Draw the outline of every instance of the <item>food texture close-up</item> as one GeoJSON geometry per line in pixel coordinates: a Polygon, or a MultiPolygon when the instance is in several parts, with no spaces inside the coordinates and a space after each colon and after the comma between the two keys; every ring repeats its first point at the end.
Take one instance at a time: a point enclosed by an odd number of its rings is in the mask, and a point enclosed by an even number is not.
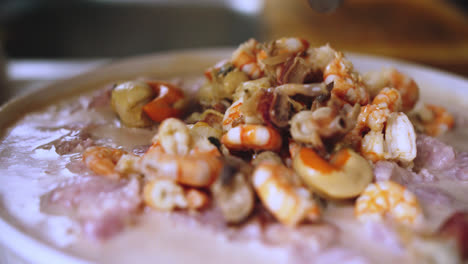
{"type": "MultiPolygon", "coordinates": [[[[59,50],[42,50],[56,58],[46,61],[25,59],[20,56],[36,56],[41,49],[25,51],[11,44],[21,39],[19,18],[9,19],[4,31],[7,60],[4,85],[9,86],[0,114],[0,243],[0,263],[79,263],[90,264],[113,263],[370,263],[467,263],[468,256],[468,80],[463,76],[466,72],[468,45],[461,36],[456,48],[431,58],[426,54],[453,45],[421,45],[421,52],[411,55],[416,39],[406,42],[380,42],[367,35],[362,46],[355,45],[355,38],[329,37],[330,41],[322,43],[326,29],[337,30],[331,16],[342,22],[350,20],[343,12],[354,15],[372,4],[365,0],[323,1],[293,1],[279,13],[283,3],[279,1],[225,2],[230,9],[241,12],[242,22],[265,26],[232,33],[232,38],[221,37],[231,48],[210,48],[208,41],[172,49],[162,42],[159,53],[150,54],[144,49],[109,49],[106,56],[87,60],[64,60],[59,50]],[[285,15],[295,11],[298,25],[289,35],[285,15]],[[325,27],[307,30],[307,24],[322,17],[325,27]],[[299,10],[302,4],[313,14],[308,21],[299,10]],[[409,59],[420,64],[384,57],[375,54],[409,59]],[[64,74],[63,78],[38,77],[49,74],[64,74]],[[109,61],[135,53],[139,56],[109,61]],[[371,55],[357,54],[365,47],[371,55]],[[263,13],[254,20],[253,11],[263,13]],[[393,44],[397,51],[388,52],[393,44]]],[[[421,5],[460,14],[450,22],[450,28],[463,31],[464,5],[458,2],[425,4],[414,0],[394,4],[402,13],[402,5],[421,5]]],[[[164,10],[184,14],[184,1],[167,5],[164,10]]],[[[197,8],[200,16],[211,12],[208,1],[197,8]]],[[[108,3],[98,3],[95,12],[102,12],[108,3]]],[[[46,5],[41,11],[64,10],[46,5]]],[[[77,43],[76,54],[100,50],[80,50],[77,43]]],[[[439,24],[447,17],[437,14],[439,24]]],[[[78,14],[80,1],[73,1],[78,14]]],[[[19,8],[8,0],[5,6],[19,8]]],[[[360,20],[368,30],[376,29],[360,20]]],[[[390,5],[389,1],[381,1],[381,7],[390,5]]],[[[135,17],[137,8],[127,10],[135,17]]],[[[129,4],[118,3],[116,10],[129,4]]]]}

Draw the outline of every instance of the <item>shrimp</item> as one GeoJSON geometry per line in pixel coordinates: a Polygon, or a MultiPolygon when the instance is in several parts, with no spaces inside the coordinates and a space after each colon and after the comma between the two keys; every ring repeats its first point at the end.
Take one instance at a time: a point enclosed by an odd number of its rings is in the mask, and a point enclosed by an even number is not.
{"type": "Polygon", "coordinates": [[[305,61],[306,52],[309,46],[309,42],[301,38],[281,38],[269,43],[266,47],[263,48],[257,57],[260,67],[265,71],[266,75],[270,75],[272,80],[276,80],[276,84],[295,83],[302,83],[312,75],[313,70],[309,67],[305,61]]]}
{"type": "Polygon", "coordinates": [[[114,179],[118,179],[121,175],[115,170],[116,165],[122,156],[128,153],[123,150],[105,147],[94,146],[86,149],[83,153],[83,160],[87,167],[97,174],[105,176],[114,179]]]}
{"type": "Polygon", "coordinates": [[[374,99],[371,104],[369,104],[361,108],[361,111],[358,117],[358,121],[355,129],[361,130],[367,127],[368,128],[373,131],[382,131],[384,127],[386,121],[391,112],[395,112],[401,110],[401,98],[399,93],[396,89],[392,88],[384,88],[374,99]]]}
{"type": "Polygon", "coordinates": [[[360,143],[360,151],[366,158],[374,162],[385,159],[395,159],[407,163],[412,161],[416,157],[415,138],[415,133],[414,128],[408,118],[404,113],[398,111],[402,109],[402,101],[399,91],[394,88],[383,88],[373,100],[372,103],[363,107],[358,117],[358,121],[353,133],[359,135],[367,129],[371,129],[368,133],[364,135],[360,143]]]}
{"type": "Polygon", "coordinates": [[[362,138],[360,149],[361,154],[369,160],[376,162],[380,160],[384,160],[386,157],[386,150],[387,152],[384,135],[381,131],[371,131],[362,138]]]}
{"type": "Polygon", "coordinates": [[[309,46],[309,42],[307,40],[300,38],[282,38],[274,41],[268,44],[266,48],[260,51],[258,58],[261,67],[264,69],[268,66],[266,65],[272,66],[277,75],[281,75],[279,73],[284,70],[285,65],[289,59],[292,59],[297,56],[304,56],[309,46]]]}
{"type": "Polygon", "coordinates": [[[380,108],[386,108],[390,110],[392,112],[397,112],[401,111],[402,107],[402,102],[401,93],[397,90],[393,88],[383,88],[379,93],[372,101],[372,105],[375,105],[380,108]]]}
{"type": "Polygon", "coordinates": [[[260,44],[254,39],[249,39],[248,41],[240,45],[238,49],[233,53],[231,60],[234,65],[249,76],[252,79],[257,79],[263,76],[263,71],[258,64],[257,55],[260,51],[258,47],[260,44]]]}
{"type": "Polygon", "coordinates": [[[120,173],[126,175],[136,175],[140,174],[137,167],[140,157],[133,154],[125,154],[121,156],[121,157],[118,161],[115,167],[115,170],[120,173]]]}
{"type": "Polygon", "coordinates": [[[243,124],[244,122],[244,115],[241,111],[241,108],[243,104],[243,98],[242,98],[238,100],[232,103],[232,104],[226,111],[224,115],[222,123],[224,132],[225,131],[227,131],[239,124],[243,124]]]}
{"type": "Polygon", "coordinates": [[[400,223],[414,225],[420,224],[423,219],[423,215],[421,207],[415,195],[402,186],[392,181],[383,181],[375,183],[369,184],[356,201],[355,208],[355,216],[361,221],[379,221],[385,216],[389,216],[400,223]]]}
{"type": "Polygon", "coordinates": [[[241,150],[243,149],[266,150],[278,150],[281,146],[282,142],[281,135],[273,128],[261,125],[240,125],[231,129],[225,134],[222,136],[221,141],[227,148],[232,149],[237,149],[241,150]]]}
{"type": "Polygon", "coordinates": [[[282,38],[275,40],[273,44],[274,48],[272,56],[286,54],[295,54],[304,52],[308,49],[309,45],[308,41],[304,39],[300,38],[282,38]]]}
{"type": "Polygon", "coordinates": [[[386,127],[385,132],[385,139],[387,151],[386,159],[392,159],[397,160],[404,163],[408,163],[415,159],[417,153],[416,142],[416,134],[413,126],[409,119],[402,111],[398,113],[393,113],[389,116],[386,127]]]}
{"type": "Polygon", "coordinates": [[[302,179],[310,189],[326,197],[337,199],[345,199],[354,197],[360,194],[373,179],[373,174],[372,169],[368,162],[361,156],[350,149],[343,149],[332,155],[329,162],[321,157],[311,148],[301,148],[294,157],[293,162],[293,166],[294,170],[302,179]]]}
{"type": "Polygon", "coordinates": [[[391,87],[396,89],[400,93],[402,102],[402,110],[406,113],[413,109],[419,99],[419,88],[415,81],[411,77],[407,76],[393,68],[389,69],[385,69],[379,72],[370,72],[364,75],[364,81],[372,97],[378,94],[383,88],[387,87],[391,87]]]}
{"type": "Polygon", "coordinates": [[[391,112],[388,108],[381,108],[376,105],[369,104],[361,108],[361,110],[358,116],[357,124],[356,125],[355,130],[359,130],[358,134],[363,130],[367,128],[373,131],[378,132],[383,130],[388,117],[391,112]]]}
{"type": "Polygon", "coordinates": [[[423,122],[424,132],[429,135],[434,137],[442,134],[448,131],[454,127],[455,123],[453,115],[448,112],[445,108],[439,106],[428,104],[426,104],[426,108],[430,110],[432,114],[432,118],[428,122],[423,122]]]}
{"type": "Polygon", "coordinates": [[[205,187],[210,185],[217,177],[221,168],[222,164],[218,157],[220,153],[215,146],[208,141],[208,137],[219,137],[222,133],[203,122],[199,122],[191,127],[187,127],[183,121],[173,118],[168,118],[161,125],[158,133],[153,139],[153,145],[142,157],[139,162],[137,167],[141,174],[148,178],[168,178],[178,183],[196,187],[205,187]]]}
{"type": "Polygon", "coordinates": [[[318,204],[313,199],[310,192],[299,185],[293,183],[290,179],[294,177],[294,172],[283,165],[268,162],[264,162],[257,166],[252,176],[253,185],[255,190],[265,206],[281,223],[290,226],[294,226],[306,219],[311,220],[317,220],[321,214],[321,210],[318,204]]]}
{"type": "Polygon", "coordinates": [[[185,197],[187,201],[187,207],[192,210],[200,210],[204,208],[208,205],[209,201],[209,198],[207,194],[199,190],[194,188],[191,188],[185,192],[185,197]]]}
{"type": "Polygon", "coordinates": [[[413,126],[406,115],[402,112],[397,113],[391,113],[386,117],[382,117],[386,122],[378,122],[378,127],[386,125],[385,132],[384,134],[381,130],[372,130],[363,137],[361,144],[361,152],[365,157],[374,162],[384,159],[391,159],[398,160],[404,163],[410,163],[416,156],[416,134],[413,126]]]}
{"type": "Polygon", "coordinates": [[[257,80],[246,82],[239,86],[233,96],[235,100],[231,105],[225,112],[222,123],[223,129],[225,132],[236,126],[240,124],[259,124],[263,123],[263,119],[257,110],[260,100],[265,93],[266,89],[270,87],[269,81],[265,78],[262,78],[257,80]]]}
{"type": "Polygon", "coordinates": [[[387,119],[391,112],[388,108],[384,107],[382,108],[376,105],[370,104],[361,108],[361,111],[358,117],[357,124],[352,133],[358,135],[354,138],[360,141],[358,144],[361,154],[368,159],[374,162],[385,159],[386,148],[385,147],[383,130],[385,126],[387,119]],[[360,134],[366,129],[371,129],[368,133],[363,136],[360,134]]]}
{"type": "Polygon", "coordinates": [[[394,69],[390,69],[389,78],[390,83],[389,86],[393,87],[399,91],[401,95],[403,111],[406,112],[411,110],[415,105],[419,99],[419,88],[415,81],[411,78],[394,69]]]}
{"type": "Polygon", "coordinates": [[[205,70],[204,74],[206,78],[209,82],[213,82],[218,74],[218,73],[223,72],[227,72],[227,71],[232,69],[232,64],[226,60],[222,60],[218,62],[213,66],[205,70]]]}
{"type": "Polygon", "coordinates": [[[188,207],[188,202],[184,194],[183,188],[178,184],[171,180],[165,179],[153,179],[145,184],[143,191],[143,199],[146,204],[154,209],[166,211],[171,211],[177,208],[183,209],[188,207]]]}
{"type": "Polygon", "coordinates": [[[192,146],[193,142],[189,129],[184,122],[178,119],[174,118],[168,118],[161,123],[158,133],[154,139],[153,137],[153,142],[157,141],[161,146],[165,152],[169,154],[180,155],[186,155],[190,150],[192,146]]]}
{"type": "Polygon", "coordinates": [[[194,187],[206,187],[212,184],[218,176],[222,166],[222,162],[218,157],[218,152],[214,154],[210,152],[198,152],[193,155],[176,155],[165,153],[159,145],[154,145],[141,157],[139,169],[144,176],[148,178],[165,178],[173,180],[178,183],[194,187]]]}
{"type": "Polygon", "coordinates": [[[352,105],[359,103],[360,105],[364,105],[368,104],[369,100],[369,95],[362,81],[360,76],[353,72],[353,66],[351,62],[345,58],[342,53],[337,52],[334,59],[327,65],[323,71],[323,78],[326,85],[333,83],[333,88],[331,93],[339,98],[352,105]]]}

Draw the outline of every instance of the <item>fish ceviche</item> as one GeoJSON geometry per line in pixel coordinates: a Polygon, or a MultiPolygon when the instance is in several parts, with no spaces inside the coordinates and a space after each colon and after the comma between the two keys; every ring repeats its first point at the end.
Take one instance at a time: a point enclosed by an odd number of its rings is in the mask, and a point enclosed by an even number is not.
{"type": "Polygon", "coordinates": [[[360,74],[343,54],[329,46],[310,47],[308,41],[298,38],[283,38],[267,43],[261,43],[251,39],[240,45],[229,58],[214,65],[204,72],[203,83],[190,91],[185,87],[184,80],[165,80],[143,79],[120,81],[89,96],[89,104],[79,111],[110,114],[93,114],[90,121],[83,119],[75,126],[62,126],[68,134],[40,147],[71,158],[67,160],[67,169],[78,175],[62,182],[40,197],[41,212],[69,216],[79,224],[81,232],[88,240],[106,243],[138,225],[140,217],[167,218],[175,225],[186,225],[225,237],[228,243],[259,242],[265,250],[286,249],[289,263],[458,263],[468,258],[468,153],[456,149],[437,138],[452,130],[468,128],[467,124],[443,107],[421,102],[419,85],[402,71],[392,68],[360,74]],[[118,145],[115,135],[108,139],[104,136],[115,132],[98,133],[102,124],[139,141],[131,147],[118,145]]]}

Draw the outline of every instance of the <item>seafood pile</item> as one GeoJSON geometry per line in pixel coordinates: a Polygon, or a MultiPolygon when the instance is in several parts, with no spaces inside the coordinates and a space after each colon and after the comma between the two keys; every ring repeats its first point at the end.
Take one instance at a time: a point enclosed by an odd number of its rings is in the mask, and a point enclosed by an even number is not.
{"type": "Polygon", "coordinates": [[[436,137],[455,127],[454,117],[442,107],[420,102],[418,84],[408,76],[392,68],[361,75],[344,55],[327,45],[314,48],[305,40],[298,38],[282,38],[263,45],[252,38],[239,46],[228,60],[222,61],[205,71],[205,82],[198,92],[197,98],[189,98],[180,87],[169,82],[136,80],[118,84],[113,88],[111,98],[112,107],[124,126],[135,127],[159,126],[148,150],[141,156],[108,147],[92,146],[83,151],[83,162],[95,173],[114,180],[127,178],[138,179],[142,186],[141,196],[146,206],[160,211],[201,211],[214,207],[220,210],[226,223],[241,224],[254,214],[259,207],[265,208],[278,222],[289,227],[320,222],[328,201],[346,201],[354,203],[356,219],[363,222],[390,219],[401,226],[418,228],[424,221],[423,210],[415,194],[401,184],[391,179],[375,182],[374,165],[381,161],[391,161],[411,171],[417,154],[416,137],[419,132],[436,137]]]}

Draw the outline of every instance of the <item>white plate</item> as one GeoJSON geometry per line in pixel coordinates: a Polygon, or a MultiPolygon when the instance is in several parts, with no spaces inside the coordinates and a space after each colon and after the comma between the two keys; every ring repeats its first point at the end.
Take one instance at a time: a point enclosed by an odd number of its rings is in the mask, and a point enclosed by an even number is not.
{"type": "MultiPolygon", "coordinates": [[[[222,59],[229,58],[233,49],[209,49],[174,52],[137,57],[115,62],[90,72],[37,89],[12,100],[0,108],[0,126],[2,130],[23,114],[38,107],[49,104],[53,100],[67,95],[79,93],[107,82],[118,79],[130,79],[144,75],[162,78],[169,78],[191,74],[203,74],[204,69],[222,59]]],[[[359,71],[378,70],[385,67],[394,67],[414,78],[421,88],[423,99],[447,106],[451,108],[468,109],[468,80],[452,74],[430,68],[391,59],[352,54],[348,56],[359,71]]],[[[68,263],[72,264],[88,262],[66,254],[53,246],[33,237],[22,229],[18,221],[10,216],[5,207],[0,202],[0,241],[6,249],[28,262],[41,264],[58,263],[68,263]]],[[[0,182],[8,177],[13,175],[0,175],[0,182]]],[[[7,257],[0,256],[0,262],[7,262],[7,257]]],[[[8,261],[11,261],[17,257],[8,257],[8,261]]]]}

